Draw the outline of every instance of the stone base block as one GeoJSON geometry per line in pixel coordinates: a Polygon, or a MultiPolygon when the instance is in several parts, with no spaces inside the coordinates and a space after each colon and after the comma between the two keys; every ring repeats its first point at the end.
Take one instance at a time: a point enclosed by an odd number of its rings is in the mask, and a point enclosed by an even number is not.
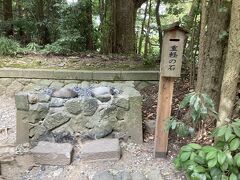
{"type": "Polygon", "coordinates": [[[117,139],[100,139],[98,140],[90,141],[84,144],[81,150],[81,159],[84,161],[90,162],[101,161],[116,161],[120,159],[121,153],[120,149],[119,140],[117,139]]]}
{"type": "Polygon", "coordinates": [[[56,143],[52,143],[43,141],[40,141],[37,146],[32,149],[31,152],[33,155],[34,160],[36,164],[51,165],[67,165],[71,163],[73,147],[71,144],[66,143],[60,144],[56,143]]]}

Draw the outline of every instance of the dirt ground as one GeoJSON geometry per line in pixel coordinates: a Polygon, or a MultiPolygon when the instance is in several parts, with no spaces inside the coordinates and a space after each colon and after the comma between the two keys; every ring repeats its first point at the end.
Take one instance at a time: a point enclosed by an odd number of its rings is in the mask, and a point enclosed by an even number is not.
{"type": "Polygon", "coordinates": [[[159,70],[159,66],[154,60],[144,60],[139,57],[130,57],[119,55],[104,55],[93,53],[84,53],[73,56],[62,56],[38,54],[18,55],[13,57],[9,56],[4,56],[0,57],[1,61],[0,64],[0,68],[4,67],[13,68],[31,68],[54,69],[62,69],[85,70],[159,70]]]}

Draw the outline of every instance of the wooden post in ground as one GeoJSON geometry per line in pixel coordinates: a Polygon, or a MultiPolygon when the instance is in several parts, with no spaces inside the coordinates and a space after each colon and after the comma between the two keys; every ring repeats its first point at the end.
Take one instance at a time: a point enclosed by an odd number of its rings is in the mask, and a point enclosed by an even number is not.
{"type": "Polygon", "coordinates": [[[166,125],[168,120],[171,116],[172,100],[173,95],[174,83],[175,79],[181,75],[181,71],[184,41],[186,36],[187,31],[180,27],[178,23],[175,23],[168,28],[164,30],[163,46],[162,53],[160,71],[160,78],[158,98],[157,115],[156,123],[155,136],[154,154],[155,158],[166,157],[167,153],[168,141],[168,130],[166,129],[166,125]]]}
{"type": "Polygon", "coordinates": [[[168,132],[165,127],[166,126],[166,122],[171,115],[172,98],[173,94],[174,82],[175,78],[167,77],[160,77],[159,91],[158,98],[157,117],[156,127],[155,136],[155,157],[162,157],[166,156],[167,149],[168,143],[168,132]]]}

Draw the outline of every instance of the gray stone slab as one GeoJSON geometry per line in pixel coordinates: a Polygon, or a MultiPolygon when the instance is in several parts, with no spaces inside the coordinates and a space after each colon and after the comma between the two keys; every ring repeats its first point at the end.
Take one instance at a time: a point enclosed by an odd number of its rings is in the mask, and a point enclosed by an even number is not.
{"type": "Polygon", "coordinates": [[[117,139],[98,139],[100,140],[95,140],[87,142],[84,144],[81,150],[81,159],[84,161],[90,162],[101,161],[116,161],[120,159],[121,153],[119,142],[119,140],[117,139]]]}
{"type": "Polygon", "coordinates": [[[29,142],[29,129],[28,118],[29,114],[28,111],[25,111],[17,110],[16,116],[17,120],[16,125],[16,145],[21,144],[29,142]]]}
{"type": "Polygon", "coordinates": [[[29,110],[28,94],[23,92],[20,92],[15,95],[15,100],[16,108],[19,110],[27,110],[25,111],[29,110]]]}
{"type": "Polygon", "coordinates": [[[93,71],[93,80],[107,80],[114,81],[121,80],[121,71],[93,71]]]}
{"type": "Polygon", "coordinates": [[[73,147],[71,144],[67,143],[61,143],[63,144],[56,143],[52,143],[44,141],[40,141],[37,146],[32,149],[31,152],[33,156],[34,160],[36,164],[51,165],[68,165],[71,163],[72,157],[73,147]]]}
{"type": "Polygon", "coordinates": [[[159,72],[157,71],[122,71],[121,76],[121,80],[125,80],[140,81],[152,81],[156,80],[155,81],[159,79],[159,72]]]}
{"type": "Polygon", "coordinates": [[[22,77],[23,71],[22,69],[10,68],[1,68],[0,71],[0,77],[8,77],[6,78],[15,77],[22,77]]]}
{"type": "Polygon", "coordinates": [[[84,71],[68,70],[56,70],[55,69],[54,74],[55,79],[59,79],[74,80],[92,80],[92,71],[84,71]]]}
{"type": "Polygon", "coordinates": [[[128,95],[129,97],[130,111],[127,111],[126,117],[126,121],[127,129],[128,134],[134,142],[139,144],[143,143],[143,139],[142,120],[142,98],[139,92],[133,88],[127,87],[129,88],[125,88],[124,94],[128,95]]]}
{"type": "Polygon", "coordinates": [[[117,80],[123,81],[121,80],[132,81],[136,80],[141,81],[158,81],[159,79],[159,71],[90,71],[82,70],[78,71],[74,70],[59,70],[37,69],[25,69],[4,68],[0,69],[0,77],[15,78],[25,78],[50,79],[54,79],[83,80],[110,80],[119,81],[117,80]]]}
{"type": "Polygon", "coordinates": [[[43,69],[25,69],[23,70],[22,71],[22,78],[30,78],[45,79],[54,79],[54,72],[53,70],[43,69]]]}

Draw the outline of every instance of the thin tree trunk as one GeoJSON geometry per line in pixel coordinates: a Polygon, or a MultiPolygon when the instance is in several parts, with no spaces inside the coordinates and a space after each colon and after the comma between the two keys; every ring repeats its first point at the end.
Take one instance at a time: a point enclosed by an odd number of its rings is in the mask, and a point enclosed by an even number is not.
{"type": "Polygon", "coordinates": [[[227,118],[231,118],[232,113],[235,101],[237,89],[237,85],[239,81],[240,65],[240,60],[239,62],[240,56],[239,50],[240,44],[240,33],[239,35],[240,27],[240,1],[238,0],[233,0],[232,3],[231,18],[229,36],[228,46],[228,50],[225,67],[221,91],[221,95],[219,109],[219,121],[218,125],[221,125],[225,123],[227,118]]]}
{"type": "Polygon", "coordinates": [[[89,0],[89,2],[87,2],[87,10],[86,8],[87,22],[88,29],[87,33],[86,48],[88,50],[94,50],[93,34],[93,28],[92,13],[92,0],[89,0]]]}
{"type": "Polygon", "coordinates": [[[194,88],[195,74],[195,61],[194,54],[195,56],[194,49],[195,41],[196,35],[195,37],[196,30],[197,29],[193,28],[191,36],[192,37],[190,43],[189,51],[190,53],[189,52],[190,56],[190,87],[193,88],[194,88]]]}
{"type": "Polygon", "coordinates": [[[13,18],[12,7],[12,0],[3,0],[3,20],[4,20],[6,25],[5,32],[5,33],[7,37],[12,36],[13,36],[13,26],[12,22],[13,18]]]}
{"type": "Polygon", "coordinates": [[[147,57],[149,49],[150,35],[150,30],[151,30],[150,26],[151,20],[152,6],[152,0],[149,0],[149,4],[148,17],[148,21],[146,29],[147,29],[145,39],[144,55],[145,59],[147,57]]]}
{"type": "Polygon", "coordinates": [[[155,12],[156,20],[158,29],[158,33],[159,39],[158,37],[159,45],[159,62],[161,62],[161,58],[162,44],[162,37],[163,39],[162,30],[161,21],[160,12],[159,14],[161,0],[157,0],[157,2],[155,12]]]}
{"type": "Polygon", "coordinates": [[[146,19],[148,7],[148,2],[147,0],[146,6],[144,12],[144,17],[142,23],[140,35],[139,39],[138,52],[139,56],[141,53],[143,40],[144,38],[144,30],[146,19]]]}
{"type": "Polygon", "coordinates": [[[45,20],[44,13],[44,0],[36,0],[36,16],[38,24],[37,26],[38,30],[39,40],[39,44],[44,45],[50,43],[51,39],[50,41],[50,35],[49,31],[47,27],[44,23],[44,18],[45,20]]]}
{"type": "Polygon", "coordinates": [[[199,55],[198,70],[197,83],[196,92],[198,93],[202,92],[202,86],[203,80],[202,76],[203,72],[203,67],[205,60],[205,30],[207,19],[207,2],[206,0],[202,0],[201,15],[201,25],[200,36],[199,55]]]}
{"type": "Polygon", "coordinates": [[[197,62],[196,54],[198,55],[199,40],[200,28],[200,24],[198,19],[199,15],[200,0],[193,0],[190,11],[189,12],[186,24],[185,23],[185,27],[189,30],[190,34],[185,40],[184,45],[184,54],[186,59],[187,60],[183,61],[183,71],[190,74],[190,86],[191,88],[195,88],[195,84],[196,68],[196,60],[197,62]]]}

